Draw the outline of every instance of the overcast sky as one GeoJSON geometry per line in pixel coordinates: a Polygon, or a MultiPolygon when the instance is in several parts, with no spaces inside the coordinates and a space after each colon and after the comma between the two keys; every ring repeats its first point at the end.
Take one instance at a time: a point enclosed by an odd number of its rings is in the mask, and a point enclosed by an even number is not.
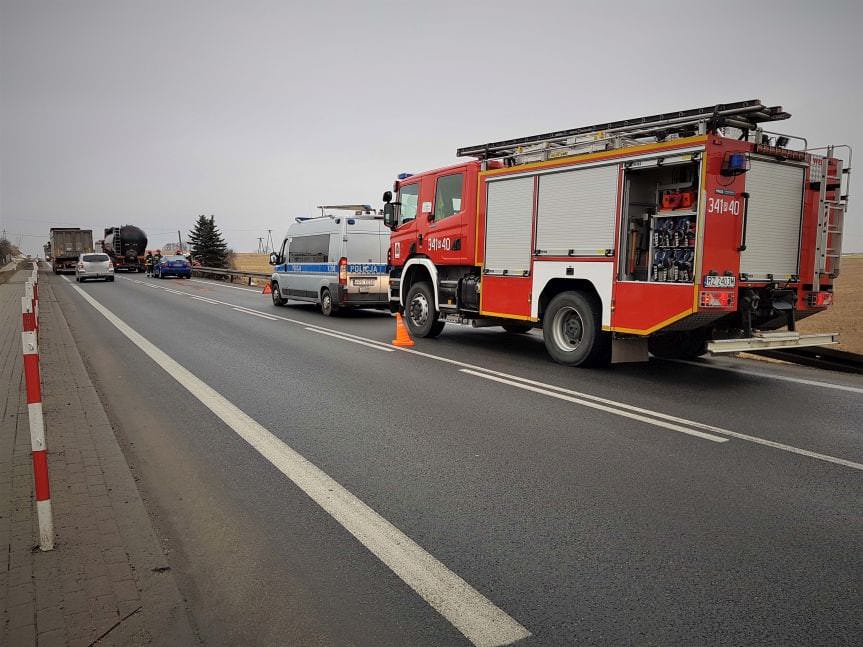
{"type": "MultiPolygon", "coordinates": [[[[401,171],[420,171],[455,162],[459,146],[618,119],[751,98],[784,106],[794,117],[779,128],[808,138],[811,145],[849,143],[863,156],[863,83],[863,3],[858,1],[562,2],[306,2],[242,0],[92,1],[0,0],[0,228],[29,252],[40,252],[50,226],[103,227],[129,223],[144,228],[154,247],[176,239],[177,228],[185,235],[197,214],[212,214],[236,251],[253,251],[268,228],[279,239],[294,216],[310,214],[321,203],[365,202],[380,206],[380,195],[401,171]]],[[[859,177],[846,224],[846,251],[863,251],[863,179],[859,177]]]]}

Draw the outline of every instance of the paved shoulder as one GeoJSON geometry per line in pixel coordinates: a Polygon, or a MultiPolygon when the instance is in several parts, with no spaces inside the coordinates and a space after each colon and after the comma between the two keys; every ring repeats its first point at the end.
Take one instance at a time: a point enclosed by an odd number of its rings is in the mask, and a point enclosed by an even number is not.
{"type": "MultiPolygon", "coordinates": [[[[91,382],[48,280],[40,283],[40,360],[56,537],[56,550],[47,553],[33,552],[32,474],[27,467],[29,456],[26,409],[21,390],[20,368],[13,371],[2,429],[2,462],[10,458],[15,467],[8,490],[0,487],[0,504],[17,511],[9,532],[0,534],[0,542],[7,540],[11,564],[16,568],[0,586],[8,596],[0,595],[0,609],[6,608],[6,637],[0,623],[0,644],[31,645],[97,644],[114,645],[193,645],[199,642],[131,474],[97,394],[91,382]]],[[[20,353],[20,344],[8,329],[18,329],[18,317],[3,316],[3,356],[11,343],[20,353]]]]}

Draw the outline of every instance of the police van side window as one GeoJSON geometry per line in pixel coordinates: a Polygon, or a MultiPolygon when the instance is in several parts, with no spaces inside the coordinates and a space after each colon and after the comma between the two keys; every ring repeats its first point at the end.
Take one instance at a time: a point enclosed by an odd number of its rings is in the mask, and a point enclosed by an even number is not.
{"type": "Polygon", "coordinates": [[[419,182],[400,187],[399,196],[399,202],[401,203],[400,212],[399,225],[409,222],[415,219],[417,214],[419,185],[419,182]]]}
{"type": "Polygon", "coordinates": [[[464,173],[458,173],[437,178],[435,197],[434,220],[440,220],[461,212],[462,190],[464,173]]]}
{"type": "Polygon", "coordinates": [[[290,242],[288,263],[324,263],[328,262],[330,238],[329,234],[319,234],[321,235],[298,236],[294,236],[290,242]]]}

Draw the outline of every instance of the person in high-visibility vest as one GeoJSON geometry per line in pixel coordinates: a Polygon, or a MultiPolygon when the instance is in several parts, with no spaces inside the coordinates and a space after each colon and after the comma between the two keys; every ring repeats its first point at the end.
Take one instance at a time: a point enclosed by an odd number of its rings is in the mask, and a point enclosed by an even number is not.
{"type": "Polygon", "coordinates": [[[154,263],[154,257],[152,253],[148,251],[145,257],[145,276],[152,276],[154,263]]]}

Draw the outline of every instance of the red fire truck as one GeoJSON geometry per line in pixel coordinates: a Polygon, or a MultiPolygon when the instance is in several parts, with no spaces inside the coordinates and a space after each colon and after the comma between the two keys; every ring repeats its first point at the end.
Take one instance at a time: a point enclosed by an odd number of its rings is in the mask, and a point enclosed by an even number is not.
{"type": "Polygon", "coordinates": [[[841,146],[811,149],[805,139],[766,131],[763,125],[790,117],[781,107],[750,100],[602,124],[462,148],[457,155],[475,159],[421,174],[402,174],[384,197],[385,222],[392,230],[389,249],[391,306],[402,313],[413,336],[435,337],[447,322],[477,326],[501,326],[511,334],[541,327],[548,352],[554,360],[571,366],[647,360],[648,352],[663,358],[687,358],[704,354],[836,343],[837,334],[799,335],[794,322],[830,307],[833,281],[839,271],[843,219],[848,199],[850,148],[841,146]]]}

